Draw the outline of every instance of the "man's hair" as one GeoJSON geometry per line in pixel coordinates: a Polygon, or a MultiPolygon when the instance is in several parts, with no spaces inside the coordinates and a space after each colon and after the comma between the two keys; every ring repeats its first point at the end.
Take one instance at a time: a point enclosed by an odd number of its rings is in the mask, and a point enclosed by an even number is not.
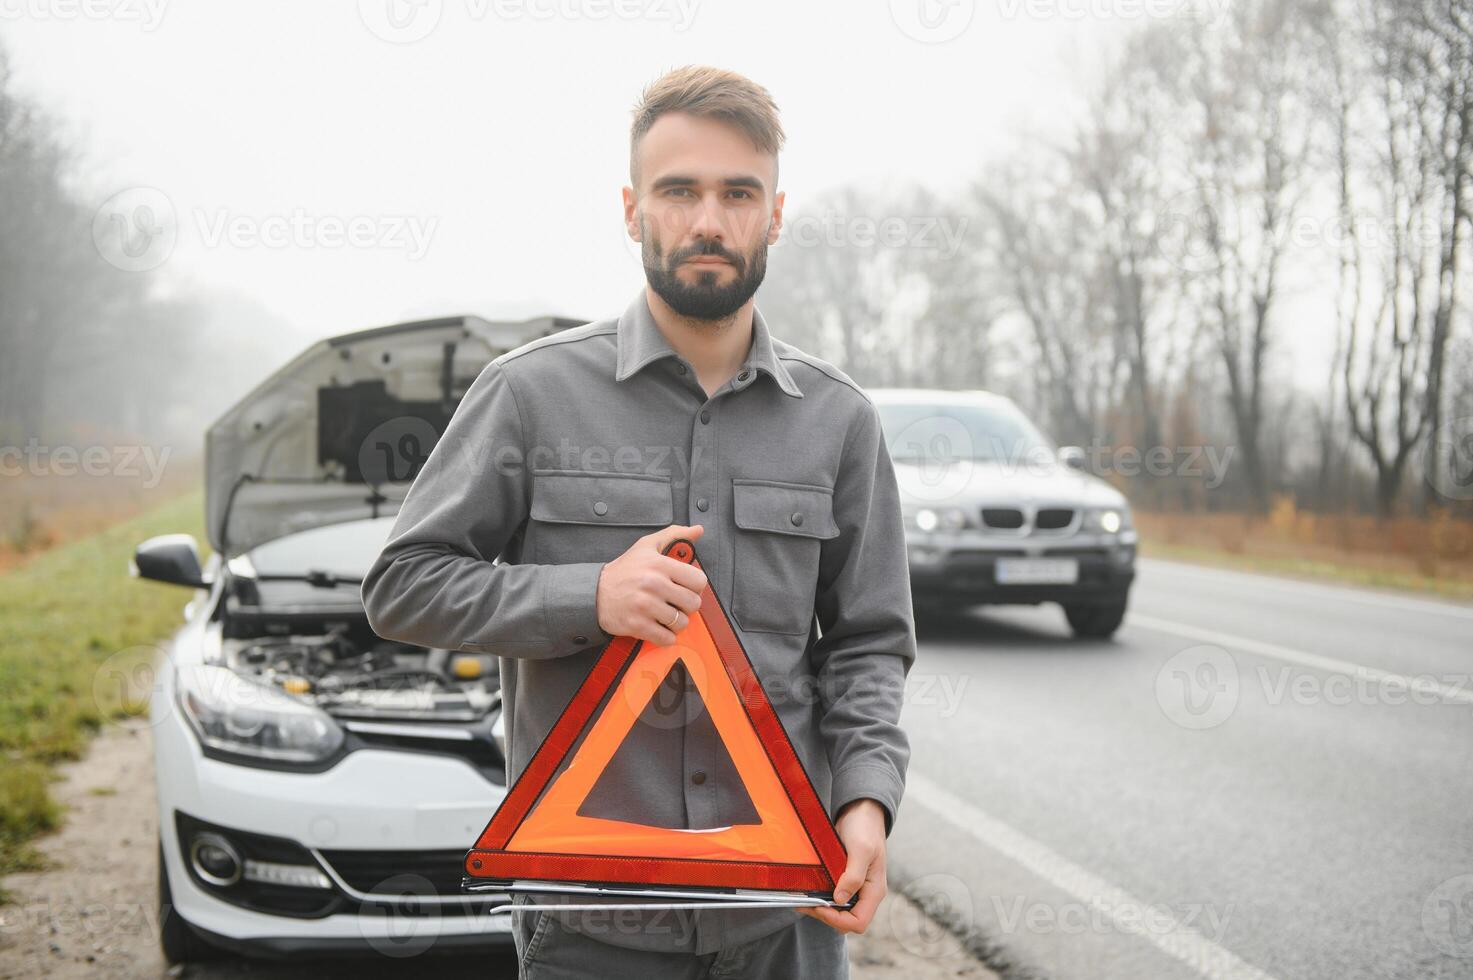
{"type": "Polygon", "coordinates": [[[638,178],[637,154],[640,141],[660,116],[670,112],[683,112],[698,116],[720,119],[737,126],[745,132],[757,148],[776,157],[785,139],[774,100],[766,88],[737,73],[708,66],[685,66],[668,72],[647,86],[635,107],[630,142],[630,180],[637,188],[638,178]]]}

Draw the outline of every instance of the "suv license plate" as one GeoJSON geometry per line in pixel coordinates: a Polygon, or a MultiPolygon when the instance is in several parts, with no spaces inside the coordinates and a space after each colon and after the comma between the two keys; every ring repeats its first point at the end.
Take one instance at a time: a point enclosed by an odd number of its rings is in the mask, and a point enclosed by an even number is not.
{"type": "Polygon", "coordinates": [[[995,565],[995,579],[998,584],[1075,584],[1078,579],[1078,561],[1071,558],[999,558],[995,565]]]}

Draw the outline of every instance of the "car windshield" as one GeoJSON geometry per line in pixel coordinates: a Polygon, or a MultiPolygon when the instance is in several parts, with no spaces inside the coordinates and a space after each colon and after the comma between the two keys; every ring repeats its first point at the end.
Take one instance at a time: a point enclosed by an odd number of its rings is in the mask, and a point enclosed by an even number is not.
{"type": "Polygon", "coordinates": [[[878,403],[878,407],[890,454],[897,462],[931,462],[954,460],[991,461],[1022,461],[1040,457],[1052,457],[1056,448],[1021,412],[1007,403],[970,404],[910,402],[878,403]]]}
{"type": "Polygon", "coordinates": [[[248,552],[251,563],[258,575],[300,575],[320,572],[343,578],[362,579],[386,543],[394,521],[393,515],[314,528],[264,543],[248,552]]]}

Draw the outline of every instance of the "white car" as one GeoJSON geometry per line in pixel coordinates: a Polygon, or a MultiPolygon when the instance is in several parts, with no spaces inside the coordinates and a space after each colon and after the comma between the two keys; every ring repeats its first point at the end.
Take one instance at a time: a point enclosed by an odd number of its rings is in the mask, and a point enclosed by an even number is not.
{"type": "Polygon", "coordinates": [[[461,397],[484,365],[503,351],[580,322],[546,317],[516,324],[460,317],[362,331],[319,342],[259,386],[216,422],[207,433],[206,522],[214,553],[203,569],[192,537],[167,534],[138,546],[132,574],[197,589],[151,694],[160,831],[158,876],[163,952],[170,963],[213,958],[225,950],[264,957],[373,952],[393,957],[511,944],[510,916],[487,911],[503,895],[462,894],[463,859],[506,791],[498,661],[487,655],[421,648],[380,639],[370,631],[360,602],[359,581],[388,538],[397,506],[461,397]]]}
{"type": "Polygon", "coordinates": [[[1060,603],[1075,635],[1090,638],[1108,638],[1123,622],[1133,577],[1138,539],[1126,497],[1099,477],[1082,472],[1085,454],[1077,447],[1056,447],[1009,398],[984,390],[867,389],[877,406],[901,493],[913,596],[917,611],[989,603],[1060,603]]]}

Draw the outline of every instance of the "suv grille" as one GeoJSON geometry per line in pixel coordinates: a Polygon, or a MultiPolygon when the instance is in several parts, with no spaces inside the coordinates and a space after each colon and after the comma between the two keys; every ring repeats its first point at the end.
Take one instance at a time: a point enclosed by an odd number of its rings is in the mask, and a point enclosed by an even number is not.
{"type": "Polygon", "coordinates": [[[1066,528],[1072,523],[1074,516],[1074,510],[1062,508],[1047,508],[1038,510],[1035,520],[1035,529],[1040,530],[1061,530],[1066,528]]]}
{"type": "Polygon", "coordinates": [[[982,518],[984,525],[991,528],[1015,530],[1021,528],[1024,520],[1022,511],[1014,508],[982,508],[982,518]]]}

